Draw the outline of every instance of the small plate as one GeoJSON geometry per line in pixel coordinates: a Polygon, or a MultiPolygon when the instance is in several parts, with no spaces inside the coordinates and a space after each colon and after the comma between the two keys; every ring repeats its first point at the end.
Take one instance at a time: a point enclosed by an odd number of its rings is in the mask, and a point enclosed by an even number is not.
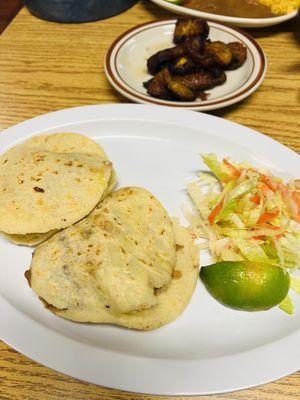
{"type": "Polygon", "coordinates": [[[116,90],[126,97],[135,102],[169,106],[201,111],[207,111],[225,107],[238,102],[246,98],[260,86],[264,79],[267,67],[266,58],[258,43],[249,35],[237,29],[214,22],[209,22],[210,28],[210,39],[228,42],[237,41],[243,43],[247,48],[247,59],[243,66],[236,70],[226,72],[227,80],[224,84],[208,91],[209,95],[207,100],[197,100],[190,102],[169,101],[155,98],[148,95],[146,90],[143,86],[143,82],[151,78],[147,71],[147,59],[159,50],[174,46],[173,37],[176,19],[172,19],[142,24],[124,33],[116,39],[109,49],[105,61],[105,72],[109,81],[116,90]]]}
{"type": "Polygon", "coordinates": [[[245,27],[264,27],[276,25],[293,18],[297,15],[297,10],[287,14],[274,17],[266,18],[243,18],[233,17],[222,15],[213,14],[195,10],[189,8],[174,4],[172,4],[164,0],[150,0],[154,3],[161,7],[177,14],[183,15],[187,15],[205,18],[206,19],[213,19],[214,21],[223,22],[234,26],[245,27]]]}

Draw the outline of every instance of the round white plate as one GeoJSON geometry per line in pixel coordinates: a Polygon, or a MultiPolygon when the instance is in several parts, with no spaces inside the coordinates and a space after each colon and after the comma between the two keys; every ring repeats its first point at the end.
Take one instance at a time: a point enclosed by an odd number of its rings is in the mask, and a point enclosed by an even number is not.
{"type": "Polygon", "coordinates": [[[215,14],[199,11],[178,5],[170,3],[164,0],[150,0],[154,3],[161,7],[177,14],[184,15],[200,17],[224,23],[235,26],[244,27],[264,27],[276,25],[293,18],[296,16],[298,11],[296,10],[290,13],[284,15],[267,18],[241,18],[215,14]]]}
{"type": "Polygon", "coordinates": [[[210,94],[206,100],[197,100],[190,102],[171,101],[158,99],[148,95],[143,83],[152,77],[147,70],[147,59],[159,50],[174,46],[173,37],[176,19],[154,22],[146,23],[132,29],[119,36],[111,46],[107,53],[104,65],[107,78],[114,88],[123,95],[134,102],[169,106],[201,111],[207,111],[225,107],[243,100],[256,90],[263,82],[266,72],[266,57],[256,41],[249,35],[237,29],[213,22],[209,22],[210,28],[209,38],[213,40],[220,40],[226,42],[239,41],[247,47],[247,59],[243,66],[233,71],[226,71],[227,81],[222,85],[206,91],[210,94]]]}
{"type": "MultiPolygon", "coordinates": [[[[149,332],[140,332],[109,325],[78,324],[60,318],[47,311],[28,286],[23,274],[30,264],[32,249],[13,245],[1,237],[0,242],[0,313],[1,317],[0,334],[2,340],[29,357],[49,367],[71,376],[96,384],[128,391],[166,395],[197,395],[231,391],[265,383],[295,371],[300,367],[300,297],[292,296],[296,306],[295,316],[288,316],[277,308],[265,312],[239,312],[226,308],[213,299],[199,281],[191,301],[184,313],[175,321],[157,330],[149,332]]],[[[172,215],[182,218],[180,207],[185,198],[184,188],[188,182],[195,180],[196,172],[205,168],[200,159],[198,152],[214,152],[220,156],[228,155],[237,160],[246,160],[257,166],[268,168],[284,178],[291,177],[300,170],[300,160],[297,154],[271,139],[244,127],[209,115],[161,107],[158,112],[157,107],[137,105],[107,105],[82,107],[50,113],[22,123],[2,132],[0,136],[0,152],[35,134],[65,131],[84,133],[102,145],[113,162],[119,177],[119,186],[135,185],[147,188],[160,200],[172,215]]]]}

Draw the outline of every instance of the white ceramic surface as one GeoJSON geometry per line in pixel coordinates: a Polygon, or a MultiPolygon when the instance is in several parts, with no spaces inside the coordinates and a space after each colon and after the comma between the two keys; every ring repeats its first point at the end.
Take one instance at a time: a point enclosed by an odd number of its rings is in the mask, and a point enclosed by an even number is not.
{"type": "MultiPolygon", "coordinates": [[[[177,395],[196,395],[231,391],[265,383],[295,371],[300,368],[300,297],[292,296],[296,306],[296,314],[291,317],[276,308],[266,312],[239,312],[226,308],[214,300],[199,281],[191,301],[184,313],[173,323],[152,332],[139,332],[108,325],[80,324],[61,319],[47,311],[28,286],[23,274],[30,264],[32,249],[14,245],[0,238],[0,337],[15,349],[49,367],[71,376],[103,386],[136,392],[177,395]]],[[[300,167],[299,155],[265,136],[242,126],[205,114],[168,108],[138,105],[109,105],[105,106],[89,106],[50,113],[22,123],[2,132],[0,136],[0,152],[35,134],[65,131],[83,133],[100,143],[104,148],[113,162],[119,177],[119,186],[136,185],[149,189],[165,206],[172,215],[182,218],[180,206],[186,199],[184,189],[186,184],[195,179],[195,172],[205,168],[197,153],[216,152],[219,156],[228,155],[237,160],[247,160],[255,165],[270,169],[284,178],[294,177],[300,167]]],[[[203,265],[208,260],[202,255],[203,265]]]]}
{"type": "Polygon", "coordinates": [[[195,16],[213,20],[219,22],[225,23],[233,26],[246,27],[266,27],[276,25],[291,19],[297,15],[297,10],[287,14],[279,16],[268,18],[242,18],[226,16],[203,12],[180,6],[181,5],[172,4],[164,0],[150,0],[154,3],[161,7],[180,15],[195,16]]]}
{"type": "Polygon", "coordinates": [[[264,79],[267,67],[265,55],[255,40],[245,33],[236,29],[214,22],[210,22],[210,32],[209,36],[211,40],[220,40],[226,42],[239,41],[247,47],[247,59],[243,66],[233,71],[226,71],[227,81],[222,85],[206,91],[209,95],[205,101],[200,99],[190,102],[171,101],[154,98],[148,95],[142,83],[153,77],[147,73],[147,59],[159,50],[174,46],[173,37],[176,20],[165,20],[141,25],[124,33],[111,46],[106,56],[105,65],[106,76],[115,89],[131,100],[140,103],[164,105],[201,111],[207,111],[225,107],[236,103],[246,98],[260,86],[264,79]]]}

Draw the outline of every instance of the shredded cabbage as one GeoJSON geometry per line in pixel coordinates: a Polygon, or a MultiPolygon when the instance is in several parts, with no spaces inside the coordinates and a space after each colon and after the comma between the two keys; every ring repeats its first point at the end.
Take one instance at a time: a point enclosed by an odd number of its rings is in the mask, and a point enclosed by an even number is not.
{"type": "Polygon", "coordinates": [[[292,315],[294,312],[294,306],[290,297],[288,296],[279,304],[279,308],[290,315],[292,315]]]}
{"type": "MultiPolygon", "coordinates": [[[[295,180],[285,183],[280,179],[266,172],[255,168],[245,163],[241,164],[233,163],[226,157],[221,162],[214,153],[201,155],[204,162],[210,171],[200,173],[197,181],[189,184],[187,191],[192,201],[194,212],[189,212],[188,219],[197,236],[208,240],[208,247],[214,261],[240,261],[247,260],[257,262],[262,262],[280,266],[291,273],[300,267],[300,180],[295,180]]],[[[291,312],[290,299],[286,299],[279,307],[289,313],[291,312]]],[[[300,283],[292,278],[290,287],[300,294],[300,283]]]]}
{"type": "Polygon", "coordinates": [[[290,288],[294,290],[296,293],[300,295],[300,279],[295,277],[291,277],[291,279],[290,288]]]}

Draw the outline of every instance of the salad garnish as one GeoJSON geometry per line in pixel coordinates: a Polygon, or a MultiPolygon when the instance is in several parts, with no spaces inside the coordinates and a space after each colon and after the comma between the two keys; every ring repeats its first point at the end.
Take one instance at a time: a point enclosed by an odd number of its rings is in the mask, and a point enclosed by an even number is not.
{"type": "MultiPolygon", "coordinates": [[[[227,157],[220,161],[214,154],[201,155],[204,162],[210,171],[200,173],[197,181],[188,185],[187,190],[195,211],[185,210],[186,215],[194,231],[199,238],[206,239],[200,246],[209,250],[214,262],[227,261],[242,261],[261,262],[279,266],[291,273],[297,270],[300,266],[300,180],[291,180],[286,183],[281,179],[266,171],[260,170],[245,163],[234,163],[227,157]]],[[[291,277],[291,288],[300,295],[300,281],[295,277],[291,277]]],[[[291,302],[288,297],[280,306],[288,313],[292,312],[291,302]]]]}

